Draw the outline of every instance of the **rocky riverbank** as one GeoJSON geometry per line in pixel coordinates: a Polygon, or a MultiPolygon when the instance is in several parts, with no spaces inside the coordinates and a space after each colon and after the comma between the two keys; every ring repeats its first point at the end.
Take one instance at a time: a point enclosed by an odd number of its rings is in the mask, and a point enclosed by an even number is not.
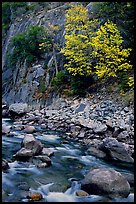
{"type": "MultiPolygon", "coordinates": [[[[55,153],[48,148],[44,148],[42,143],[34,138],[34,134],[38,131],[35,127],[38,125],[43,131],[51,130],[58,131],[65,134],[61,134],[62,138],[68,139],[72,139],[79,142],[86,147],[88,155],[92,155],[94,156],[112,163],[118,163],[121,165],[126,165],[130,168],[133,167],[134,161],[134,113],[133,106],[128,106],[120,100],[116,101],[112,99],[99,97],[80,98],[76,98],[72,100],[63,98],[59,98],[49,106],[36,110],[32,110],[27,104],[19,103],[13,104],[8,107],[3,103],[3,117],[10,117],[14,119],[13,126],[2,125],[2,134],[8,136],[13,136],[13,132],[20,130],[24,132],[24,137],[22,141],[21,148],[13,157],[16,160],[27,161],[27,159],[39,168],[44,168],[50,166],[52,162],[51,161],[50,156],[55,153]]],[[[100,195],[104,195],[114,197],[114,193],[116,196],[127,197],[129,194],[131,185],[133,186],[134,182],[132,176],[122,173],[120,174],[109,168],[106,169],[108,177],[107,180],[103,179],[103,169],[96,168],[96,170],[90,170],[90,171],[81,182],[81,189],[86,191],[88,194],[92,193],[100,195]],[[106,187],[110,180],[111,187],[115,183],[115,190],[106,187]],[[97,186],[96,191],[90,192],[93,185],[97,186]],[[100,178],[97,180],[93,179],[92,174],[95,179],[95,174],[98,174],[100,178]],[[116,178],[121,180],[121,183],[115,182],[116,178]],[[120,192],[117,190],[119,185],[120,192]]],[[[8,169],[9,167],[7,161],[3,159],[3,170],[8,169]]]]}
{"type": "MultiPolygon", "coordinates": [[[[21,123],[29,126],[25,130],[26,133],[32,133],[36,130],[32,126],[36,124],[40,124],[42,128],[56,131],[60,131],[64,133],[64,137],[76,140],[87,146],[88,146],[88,153],[96,156],[102,158],[107,158],[112,160],[133,163],[134,147],[134,111],[133,106],[127,106],[120,101],[121,100],[117,101],[109,99],[103,99],[97,96],[90,98],[79,98],[71,100],[60,98],[53,103],[51,105],[41,109],[28,111],[27,104],[23,104],[23,108],[18,104],[13,104],[9,107],[8,111],[13,118],[17,115],[22,117],[17,117],[15,124],[21,121],[21,123]]],[[[10,134],[10,127],[3,127],[2,130],[3,134],[6,133],[10,134]]],[[[4,113],[7,112],[7,110],[3,110],[4,113]]],[[[22,126],[17,128],[23,128],[22,126]]]]}

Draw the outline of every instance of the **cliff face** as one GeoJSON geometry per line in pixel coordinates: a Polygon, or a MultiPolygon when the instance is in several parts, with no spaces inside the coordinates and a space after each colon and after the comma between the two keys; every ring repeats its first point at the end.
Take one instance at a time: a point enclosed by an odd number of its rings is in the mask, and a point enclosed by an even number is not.
{"type": "MultiPolygon", "coordinates": [[[[37,11],[28,12],[24,14],[14,17],[14,13],[11,13],[11,23],[8,31],[6,36],[3,40],[2,59],[2,79],[3,83],[2,90],[2,96],[5,101],[9,104],[16,102],[25,102],[32,105],[39,103],[41,104],[50,102],[51,95],[48,100],[43,100],[35,96],[36,92],[39,88],[42,82],[46,88],[49,86],[51,79],[54,75],[54,71],[55,69],[53,61],[53,53],[51,52],[47,53],[42,60],[40,60],[35,63],[30,67],[27,66],[26,63],[16,65],[14,68],[8,68],[7,63],[7,50],[10,54],[13,48],[10,47],[10,43],[13,36],[18,33],[26,31],[27,28],[32,25],[39,25],[45,27],[45,29],[49,22],[50,24],[59,26],[59,30],[55,37],[56,42],[58,42],[60,46],[63,46],[64,40],[64,34],[65,14],[67,9],[69,8],[70,4],[69,2],[45,2],[49,4],[49,10],[44,9],[44,7],[37,11]],[[48,65],[46,69],[44,67],[45,63],[48,65]]],[[[59,53],[57,55],[57,63],[59,70],[62,69],[62,63],[63,59],[61,57],[59,53]]]]}

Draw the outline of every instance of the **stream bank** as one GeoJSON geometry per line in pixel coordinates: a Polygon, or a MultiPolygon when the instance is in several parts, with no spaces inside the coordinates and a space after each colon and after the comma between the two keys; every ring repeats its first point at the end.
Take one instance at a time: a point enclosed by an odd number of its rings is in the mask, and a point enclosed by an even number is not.
{"type": "MultiPolygon", "coordinates": [[[[7,115],[11,114],[10,117],[14,115],[14,120],[3,119],[3,125],[2,129],[3,135],[3,159],[8,159],[9,169],[7,169],[8,173],[3,172],[4,182],[6,181],[4,192],[8,192],[9,195],[3,196],[4,200],[14,200],[14,192],[10,192],[10,187],[7,189],[7,180],[9,187],[13,183],[8,181],[13,176],[15,180],[16,191],[18,188],[18,182],[13,175],[21,174],[20,180],[22,186],[22,180],[26,180],[26,175],[30,176],[30,183],[26,182],[23,186],[29,186],[29,191],[39,192],[42,193],[42,197],[47,199],[47,202],[59,201],[55,196],[63,200],[67,198],[70,203],[74,198],[74,202],[93,202],[98,201],[109,202],[111,199],[98,195],[88,197],[87,195],[80,200],[75,194],[77,190],[81,192],[81,186],[79,186],[79,181],[82,180],[87,173],[94,168],[98,168],[102,167],[111,168],[120,172],[127,180],[131,188],[129,195],[126,202],[130,199],[133,203],[133,190],[134,182],[133,173],[134,161],[133,157],[134,153],[134,114],[132,106],[122,105],[122,102],[116,102],[108,98],[98,98],[86,98],[70,100],[63,98],[59,98],[52,104],[44,108],[34,110],[25,104],[25,108],[27,107],[25,114],[20,116],[15,112],[19,110],[17,106],[21,104],[15,104],[4,110],[7,110],[7,115]],[[51,161],[52,165],[41,169],[33,163],[29,161],[24,162],[15,160],[13,157],[21,148],[22,141],[27,134],[32,134],[35,138],[43,143],[50,151],[54,151],[54,155],[51,156],[51,161]],[[37,175],[36,182],[31,180],[37,175]],[[42,184],[44,187],[44,194],[41,190],[42,184]],[[6,148],[8,148],[10,153],[6,153],[6,148]],[[42,171],[41,179],[38,178],[42,171]],[[72,186],[76,186],[74,191],[72,186]],[[54,159],[52,163],[52,158],[54,159]],[[55,182],[55,184],[50,184],[55,182]],[[66,196],[69,191],[68,196],[66,196]]],[[[17,200],[21,202],[23,198],[27,203],[28,190],[25,194],[17,196],[17,200]]],[[[118,198],[114,202],[120,201],[126,198],[118,198]]],[[[45,202],[42,199],[41,202],[45,202]]],[[[47,166],[42,164],[45,167],[47,166]]]]}

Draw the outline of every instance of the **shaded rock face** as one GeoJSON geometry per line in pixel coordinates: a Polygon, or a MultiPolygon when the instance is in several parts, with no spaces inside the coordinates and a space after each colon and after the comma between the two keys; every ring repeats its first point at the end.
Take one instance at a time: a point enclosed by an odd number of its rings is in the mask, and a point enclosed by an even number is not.
{"type": "Polygon", "coordinates": [[[112,198],[119,197],[123,197],[123,198],[128,196],[130,192],[130,186],[126,179],[118,172],[110,168],[97,168],[99,169],[94,169],[90,171],[89,172],[81,182],[81,189],[84,190],[90,194],[102,195],[107,196],[112,198]]]}
{"type": "MultiPolygon", "coordinates": [[[[43,77],[47,87],[52,79],[51,72],[54,76],[54,66],[52,70],[49,69],[53,66],[49,63],[53,57],[53,52],[49,52],[42,56],[43,59],[39,60],[30,67],[27,66],[26,63],[22,63],[22,65],[17,65],[12,69],[8,69],[8,60],[6,56],[7,50],[9,54],[14,50],[10,45],[11,40],[13,36],[14,36],[18,33],[24,32],[29,26],[36,25],[43,26],[45,29],[49,23],[53,25],[59,25],[59,30],[55,36],[55,43],[59,43],[62,46],[64,43],[64,31],[65,17],[65,13],[69,6],[69,2],[57,2],[62,4],[61,5],[54,2],[48,2],[49,8],[48,12],[45,7],[45,9],[39,9],[35,14],[35,11],[31,11],[31,13],[25,13],[16,18],[11,18],[11,24],[5,39],[3,39],[2,62],[3,71],[2,75],[3,81],[3,96],[10,106],[11,103],[22,102],[33,103],[35,106],[39,100],[34,98],[35,91],[40,88],[40,82],[43,77]],[[49,65],[47,70],[45,70],[45,66],[49,65]],[[51,6],[53,3],[53,7],[51,6]]],[[[57,63],[60,68],[63,62],[61,55],[57,52],[57,63]]]]}
{"type": "Polygon", "coordinates": [[[115,138],[109,138],[111,137],[103,139],[102,143],[100,144],[99,148],[106,153],[107,159],[109,158],[111,160],[124,162],[133,163],[134,161],[134,159],[130,156],[125,148],[125,147],[122,143],[118,142],[115,138]]]}

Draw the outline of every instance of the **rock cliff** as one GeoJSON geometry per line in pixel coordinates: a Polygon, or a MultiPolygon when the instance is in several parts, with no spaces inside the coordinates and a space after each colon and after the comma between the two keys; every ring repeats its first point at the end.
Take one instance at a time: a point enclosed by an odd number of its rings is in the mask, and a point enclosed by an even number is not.
{"type": "MultiPolygon", "coordinates": [[[[2,91],[2,96],[5,101],[9,104],[17,102],[24,102],[32,105],[33,106],[37,104],[41,105],[45,103],[50,103],[51,99],[52,99],[52,95],[48,96],[48,101],[43,100],[39,97],[36,97],[37,92],[40,88],[42,81],[47,90],[50,83],[52,78],[53,78],[55,69],[53,61],[53,53],[51,52],[47,53],[43,58],[35,63],[29,68],[26,63],[21,64],[17,64],[14,68],[8,68],[8,63],[7,52],[10,53],[13,51],[13,47],[10,46],[11,39],[18,33],[23,32],[30,26],[35,25],[43,26],[45,28],[49,23],[53,25],[58,25],[59,29],[55,37],[55,41],[61,46],[63,46],[64,40],[64,32],[65,14],[66,10],[70,7],[71,3],[70,2],[44,2],[42,7],[39,7],[38,10],[30,10],[19,15],[14,15],[14,11],[11,11],[11,22],[8,31],[6,35],[3,39],[2,60],[2,78],[3,82],[2,91]],[[45,63],[48,66],[45,70],[45,63]],[[48,3],[48,9],[46,8],[48,3]]],[[[63,60],[59,53],[57,53],[57,65],[60,71],[62,68],[63,60]]],[[[33,3],[28,2],[30,7],[33,3]]]]}

